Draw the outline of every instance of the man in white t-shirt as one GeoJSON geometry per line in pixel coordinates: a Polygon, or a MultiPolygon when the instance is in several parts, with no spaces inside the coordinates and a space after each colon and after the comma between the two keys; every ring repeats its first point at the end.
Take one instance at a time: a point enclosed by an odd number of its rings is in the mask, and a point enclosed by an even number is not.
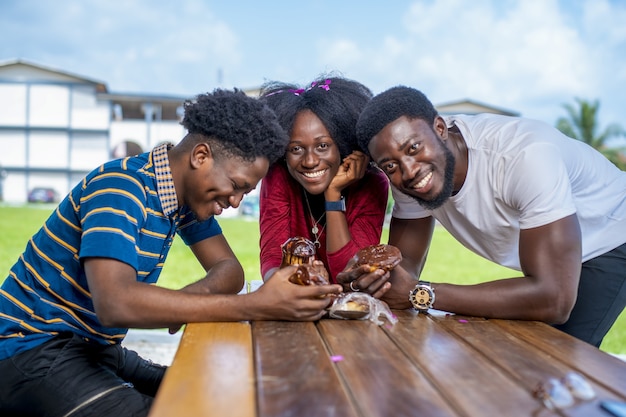
{"type": "Polygon", "coordinates": [[[392,88],[375,97],[362,112],[357,128],[360,144],[390,179],[395,203],[388,242],[402,250],[403,262],[391,273],[391,288],[381,297],[393,308],[413,307],[425,311],[432,307],[461,314],[495,318],[537,320],[549,323],[578,338],[598,346],[626,305],[626,175],[595,150],[582,142],[569,138],[546,124],[532,120],[488,114],[469,116],[440,117],[428,99],[418,90],[402,86],[392,88]],[[454,277],[442,277],[450,282],[433,284],[420,281],[416,284],[426,260],[435,220],[470,250],[498,264],[521,271],[520,276],[472,285],[453,285],[454,277]]]}

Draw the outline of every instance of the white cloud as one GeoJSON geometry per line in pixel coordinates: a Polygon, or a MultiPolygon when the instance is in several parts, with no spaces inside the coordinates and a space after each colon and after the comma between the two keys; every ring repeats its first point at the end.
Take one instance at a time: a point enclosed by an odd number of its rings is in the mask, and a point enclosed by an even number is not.
{"type": "Polygon", "coordinates": [[[359,63],[362,59],[361,53],[356,43],[350,40],[342,39],[331,41],[323,39],[317,43],[321,62],[325,64],[342,68],[351,66],[359,63]]]}
{"type": "MultiPolygon", "coordinates": [[[[238,46],[238,38],[226,23],[219,21],[202,2],[185,2],[179,10],[172,11],[167,8],[155,8],[149,13],[138,20],[134,18],[140,10],[124,9],[120,15],[120,19],[106,31],[126,35],[116,38],[118,43],[117,48],[107,47],[107,60],[119,78],[107,79],[110,86],[117,90],[148,91],[162,92],[176,94],[194,94],[217,86],[220,68],[236,66],[241,62],[241,53],[238,46]],[[127,59],[116,62],[114,57],[120,54],[127,59]],[[116,72],[114,67],[119,67],[120,71],[116,72]],[[137,29],[131,29],[135,24],[137,29]]],[[[92,56],[93,60],[102,62],[96,56],[92,56]]]]}
{"type": "Polygon", "coordinates": [[[435,102],[469,98],[519,111],[528,116],[553,122],[562,109],[561,105],[579,96],[609,101],[613,90],[608,71],[602,66],[609,66],[615,73],[612,78],[622,80],[621,91],[626,96],[623,81],[626,77],[624,41],[626,37],[626,9],[605,0],[586,0],[584,10],[575,11],[565,2],[550,0],[501,1],[495,0],[469,1],[457,0],[440,0],[432,2],[416,1],[408,9],[403,19],[403,32],[394,36],[386,36],[377,44],[363,45],[353,42],[351,57],[362,57],[359,62],[341,61],[356,68],[363,80],[375,80],[371,86],[376,92],[397,84],[407,84],[422,89],[435,102]]]}
{"type": "Polygon", "coordinates": [[[149,93],[194,94],[214,88],[221,80],[223,86],[255,87],[268,78],[303,83],[323,72],[336,70],[367,85],[375,92],[400,84],[412,85],[423,90],[435,103],[468,98],[507,108],[551,122],[564,113],[561,106],[577,97],[600,100],[602,117],[626,125],[623,115],[626,75],[626,3],[614,0],[417,0],[397,0],[383,6],[346,1],[339,4],[330,0],[317,0],[314,4],[293,2],[288,5],[243,1],[234,3],[185,0],[178,2],[159,2],[140,0],[128,2],[55,0],[25,0],[18,2],[0,2],[0,59],[22,58],[106,82],[111,90],[149,93]],[[325,13],[322,20],[316,12],[331,7],[337,13],[325,13]]]}
{"type": "Polygon", "coordinates": [[[196,0],[172,3],[141,0],[125,2],[94,1],[87,3],[60,0],[54,3],[29,1],[24,3],[37,3],[38,7],[16,6],[13,12],[25,16],[30,20],[29,25],[21,22],[22,27],[31,26],[32,34],[25,38],[19,37],[23,44],[10,47],[14,56],[28,59],[106,82],[112,91],[144,92],[178,94],[194,94],[216,87],[219,69],[241,65],[242,57],[238,36],[227,24],[216,17],[204,1],[196,0]]]}

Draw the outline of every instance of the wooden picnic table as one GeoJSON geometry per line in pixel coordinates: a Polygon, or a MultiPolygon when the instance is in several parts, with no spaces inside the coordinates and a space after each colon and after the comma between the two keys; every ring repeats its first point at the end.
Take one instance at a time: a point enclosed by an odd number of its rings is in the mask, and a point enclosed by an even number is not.
{"type": "Polygon", "coordinates": [[[326,319],[314,323],[270,321],[226,323],[222,322],[189,324],[186,328],[173,362],[156,397],[149,417],[193,416],[264,417],[291,416],[295,417],[352,416],[391,417],[408,416],[609,416],[599,405],[602,400],[626,401],[626,363],[543,323],[527,321],[498,320],[452,315],[426,315],[408,311],[396,311],[399,320],[394,326],[387,323],[380,326],[370,321],[326,319]],[[547,409],[533,394],[538,384],[552,377],[560,378],[570,371],[576,371],[585,377],[597,394],[594,400],[580,401],[556,413],[547,409]]]}

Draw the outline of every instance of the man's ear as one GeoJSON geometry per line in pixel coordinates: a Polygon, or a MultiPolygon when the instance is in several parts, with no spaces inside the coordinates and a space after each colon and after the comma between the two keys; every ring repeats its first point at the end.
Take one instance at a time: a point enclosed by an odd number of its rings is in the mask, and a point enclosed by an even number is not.
{"type": "Polygon", "coordinates": [[[212,151],[210,146],[207,142],[203,142],[194,146],[191,152],[190,159],[191,168],[198,169],[204,164],[213,162],[213,158],[212,151]]]}
{"type": "Polygon", "coordinates": [[[447,125],[444,119],[440,116],[436,116],[433,126],[434,131],[437,133],[442,140],[446,140],[448,137],[448,130],[447,125]]]}

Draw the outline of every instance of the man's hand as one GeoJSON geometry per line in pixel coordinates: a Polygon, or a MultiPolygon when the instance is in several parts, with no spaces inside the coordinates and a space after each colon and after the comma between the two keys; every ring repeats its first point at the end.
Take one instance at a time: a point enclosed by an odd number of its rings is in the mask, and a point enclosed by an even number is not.
{"type": "Polygon", "coordinates": [[[389,290],[385,292],[381,299],[386,302],[391,309],[404,309],[411,308],[412,304],[409,300],[409,293],[415,286],[418,282],[413,275],[407,273],[401,265],[397,265],[391,273],[391,276],[388,283],[390,286],[389,290]]]}
{"type": "Polygon", "coordinates": [[[289,277],[297,270],[297,266],[289,266],[277,270],[259,289],[246,296],[255,298],[254,304],[261,310],[264,319],[277,320],[310,321],[318,320],[326,314],[326,310],[342,290],[341,286],[336,284],[322,285],[308,285],[304,286],[295,284],[289,281],[289,277]]]}

